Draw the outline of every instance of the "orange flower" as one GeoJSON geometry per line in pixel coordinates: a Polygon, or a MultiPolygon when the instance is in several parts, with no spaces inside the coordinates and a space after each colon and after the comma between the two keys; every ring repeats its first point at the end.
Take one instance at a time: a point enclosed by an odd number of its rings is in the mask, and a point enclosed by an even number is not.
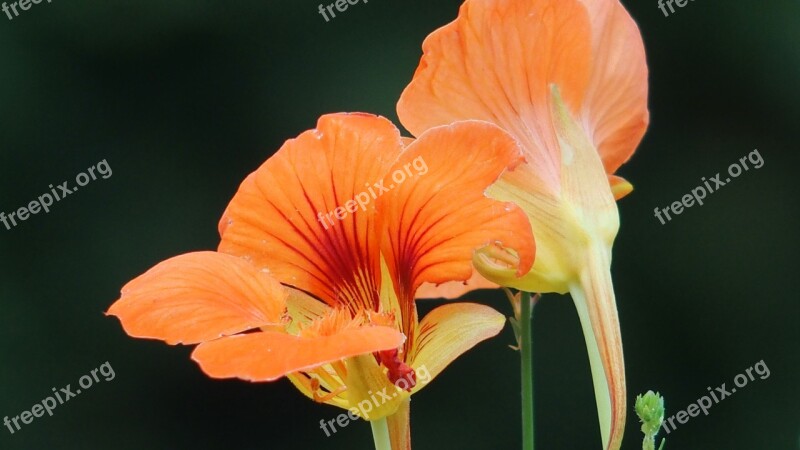
{"type": "Polygon", "coordinates": [[[529,216],[538,251],[532,271],[517,279],[514,267],[506,267],[504,261],[513,261],[513,256],[495,250],[481,252],[474,260],[481,273],[493,282],[531,292],[571,293],[581,319],[592,366],[602,437],[606,448],[619,448],[625,423],[626,401],[623,355],[615,297],[610,275],[611,249],[620,224],[615,200],[632,191],[631,184],[613,174],[633,153],[647,128],[647,70],[643,45],[637,26],[617,0],[466,0],[456,21],[432,33],[423,43],[424,58],[397,105],[401,122],[416,136],[433,127],[469,119],[484,120],[499,125],[517,139],[524,151],[527,164],[506,175],[486,192],[493,198],[518,204],[529,216]]]}
{"type": "Polygon", "coordinates": [[[385,118],[362,114],[338,114],[321,117],[317,127],[288,142],[243,182],[220,221],[220,251],[185,254],[161,263],[123,288],[121,298],[110,309],[131,336],[160,339],[170,343],[199,344],[191,357],[213,378],[236,377],[252,381],[271,381],[286,375],[301,392],[315,401],[342,407],[371,421],[387,418],[394,448],[409,448],[409,396],[424,386],[416,382],[415,371],[425,370],[429,381],[439,374],[453,359],[503,329],[505,318],[491,308],[471,303],[449,304],[435,309],[419,322],[414,299],[415,290],[423,283],[438,284],[471,278],[474,250],[498,242],[520,254],[520,273],[528,272],[533,260],[533,242],[527,217],[516,206],[487,198],[483,192],[505,171],[522,163],[521,152],[511,137],[490,123],[468,122],[432,129],[413,141],[402,139],[397,129],[385,118]],[[378,392],[390,393],[390,399],[373,400],[378,392]]]}

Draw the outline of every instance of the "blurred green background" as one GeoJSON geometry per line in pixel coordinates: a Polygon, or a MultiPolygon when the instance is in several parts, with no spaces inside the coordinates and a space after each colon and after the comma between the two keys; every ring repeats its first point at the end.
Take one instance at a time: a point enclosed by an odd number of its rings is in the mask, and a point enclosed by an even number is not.
{"type": "MultiPolygon", "coordinates": [[[[0,427],[0,449],[370,449],[372,442],[368,424],[353,424],[327,439],[318,422],[334,418],[340,411],[305,400],[287,381],[265,384],[209,380],[188,357],[191,349],[127,338],[116,320],[103,315],[122,285],[160,260],[185,252],[217,246],[216,222],[240,182],[286,140],[312,127],[323,112],[368,111],[396,119],[394,104],[417,65],[425,35],[456,17],[459,0],[370,0],[325,23],[313,1],[57,1],[36,5],[12,21],[0,17],[0,211],[10,212],[105,158],[114,176],[93,183],[13,229],[0,231],[0,416],[14,416],[108,360],[117,374],[12,435],[0,427]]],[[[653,0],[626,3],[643,31],[651,73],[651,128],[634,158],[620,172],[638,188],[620,204],[623,225],[615,247],[614,275],[625,348],[630,405],[636,394],[653,388],[666,396],[668,416],[685,407],[762,359],[771,372],[670,434],[666,449],[797,449],[800,441],[800,337],[798,292],[798,138],[800,134],[800,2],[785,0],[696,1],[665,18],[653,0]],[[664,226],[652,214],[757,148],[766,161],[763,168],[749,172],[664,226]]],[[[514,339],[508,327],[501,336],[475,348],[413,399],[412,428],[415,449],[519,449],[518,357],[508,346],[514,339]]],[[[599,438],[589,368],[577,315],[569,298],[549,294],[534,311],[537,449],[597,449],[599,438]]],[[[641,449],[639,427],[631,410],[623,449],[641,449]]],[[[473,297],[511,313],[501,294],[484,292],[473,297]]]]}

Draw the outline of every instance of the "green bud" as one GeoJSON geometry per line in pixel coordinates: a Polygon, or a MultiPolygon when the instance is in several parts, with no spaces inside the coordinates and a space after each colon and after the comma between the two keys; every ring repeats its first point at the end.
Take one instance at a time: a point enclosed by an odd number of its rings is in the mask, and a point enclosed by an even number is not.
{"type": "Polygon", "coordinates": [[[642,431],[646,434],[655,435],[662,424],[664,417],[664,403],[663,398],[659,394],[649,390],[644,396],[640,395],[636,397],[635,410],[642,424],[642,431]]]}
{"type": "Polygon", "coordinates": [[[643,446],[643,450],[653,450],[655,446],[655,437],[663,422],[665,411],[663,398],[659,394],[649,390],[646,394],[637,396],[635,404],[635,410],[642,424],[641,430],[645,435],[643,446]]]}

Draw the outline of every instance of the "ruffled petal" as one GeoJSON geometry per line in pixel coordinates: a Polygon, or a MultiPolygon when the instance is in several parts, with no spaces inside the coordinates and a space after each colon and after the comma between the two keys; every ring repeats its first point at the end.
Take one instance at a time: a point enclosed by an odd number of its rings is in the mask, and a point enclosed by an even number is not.
{"type": "Polygon", "coordinates": [[[495,123],[513,135],[523,147],[531,176],[554,188],[558,185],[560,157],[549,109],[549,85],[555,83],[561,87],[567,102],[576,110],[582,103],[589,80],[591,64],[591,29],[586,8],[576,0],[537,0],[533,1],[483,0],[466,0],[455,21],[429,35],[423,44],[423,57],[413,79],[401,96],[397,109],[402,124],[418,137],[426,129],[460,120],[477,119],[495,123]]]}
{"type": "Polygon", "coordinates": [[[535,249],[529,221],[522,210],[514,204],[489,199],[483,192],[504,173],[522,163],[520,151],[513,139],[497,127],[486,122],[464,121],[448,126],[434,128],[424,133],[406,149],[386,179],[391,190],[378,199],[378,212],[384,234],[382,250],[400,310],[400,327],[409,337],[408,348],[413,344],[415,337],[416,313],[413,299],[416,291],[423,283],[439,284],[470,279],[474,272],[472,261],[474,253],[482,247],[499,246],[515,254],[515,268],[518,275],[526,273],[532,265],[535,249]]]}
{"type": "MultiPolygon", "coordinates": [[[[581,0],[588,10],[592,29],[592,49],[593,59],[592,72],[580,113],[587,133],[600,154],[607,173],[612,174],[633,155],[644,134],[649,123],[649,112],[647,107],[648,89],[648,71],[643,41],[637,25],[618,0],[581,0]]],[[[566,95],[567,86],[562,88],[566,95]]]]}
{"type": "Polygon", "coordinates": [[[647,105],[647,68],[643,43],[638,27],[618,0],[467,0],[462,7],[457,20],[431,34],[423,44],[423,57],[413,79],[398,102],[398,113],[402,123],[415,135],[431,127],[467,119],[482,119],[498,124],[521,142],[531,169],[523,169],[540,183],[554,187],[558,184],[560,156],[548,106],[549,86],[554,84],[558,86],[570,111],[582,125],[603,160],[607,173],[612,173],[631,156],[643,136],[649,120],[647,105]]]}
{"type": "Polygon", "coordinates": [[[452,281],[467,281],[473,276],[472,257],[476,249],[494,244],[513,250],[519,257],[518,274],[525,273],[531,266],[534,255],[534,245],[529,223],[523,211],[513,204],[489,199],[483,192],[507,170],[512,170],[522,161],[520,151],[513,139],[497,127],[486,122],[466,121],[428,130],[409,146],[399,159],[390,176],[393,188],[379,199],[378,205],[381,222],[386,230],[382,251],[398,292],[413,294],[422,283],[440,284],[452,281]]]}
{"type": "Polygon", "coordinates": [[[213,252],[199,252],[181,255],[162,262],[129,283],[123,288],[121,298],[111,306],[107,314],[118,317],[127,333],[134,337],[157,339],[163,340],[170,344],[194,344],[256,328],[279,325],[286,308],[286,291],[278,282],[242,259],[230,255],[213,252]]]}
{"type": "Polygon", "coordinates": [[[363,308],[376,309],[380,281],[379,248],[374,221],[374,183],[380,180],[402,150],[399,131],[385,118],[364,114],[334,114],[323,116],[319,121],[316,129],[302,133],[298,138],[287,141],[283,147],[245,180],[226,210],[220,223],[221,244],[220,251],[246,257],[284,283],[309,292],[332,306],[344,305],[354,313],[363,308]]]}
{"type": "Polygon", "coordinates": [[[402,345],[405,339],[402,333],[389,327],[377,326],[365,326],[357,328],[344,329],[330,335],[311,337],[293,336],[282,332],[267,331],[227,337],[198,345],[191,357],[198,363],[206,374],[213,378],[238,378],[250,381],[272,381],[291,373],[310,370],[328,363],[363,354],[396,348],[402,345]]]}

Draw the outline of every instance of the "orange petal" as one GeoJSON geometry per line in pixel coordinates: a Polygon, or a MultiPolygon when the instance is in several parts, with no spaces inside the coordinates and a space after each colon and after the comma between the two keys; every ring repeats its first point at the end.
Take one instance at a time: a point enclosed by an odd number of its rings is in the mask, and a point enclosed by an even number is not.
{"type": "Polygon", "coordinates": [[[431,127],[467,119],[483,119],[498,124],[519,140],[526,152],[526,158],[532,167],[527,176],[533,176],[546,185],[557,186],[560,160],[558,146],[548,108],[550,84],[557,84],[570,111],[582,125],[601,156],[608,173],[612,173],[631,156],[644,133],[649,119],[647,108],[647,70],[643,45],[638,27],[617,0],[467,0],[462,7],[457,20],[431,34],[423,44],[424,55],[412,81],[404,92],[398,104],[398,113],[402,123],[415,135],[431,127]]]}
{"type": "Polygon", "coordinates": [[[479,343],[498,334],[504,328],[506,317],[488,306],[470,303],[452,303],[437,308],[426,315],[420,323],[420,333],[412,351],[412,365],[417,375],[417,384],[412,392],[420,390],[443,371],[455,359],[479,343]]]}
{"type": "Polygon", "coordinates": [[[415,296],[417,299],[430,298],[438,298],[455,299],[460,297],[469,292],[479,289],[497,289],[499,285],[490,281],[485,278],[477,271],[473,271],[472,277],[465,281],[453,281],[440,284],[424,283],[417,289],[415,296]]]}
{"type": "Polygon", "coordinates": [[[358,355],[396,348],[402,345],[405,339],[403,334],[389,327],[375,326],[366,326],[358,328],[344,329],[332,335],[306,338],[273,331],[259,332],[228,337],[200,344],[191,355],[206,374],[213,378],[238,378],[250,381],[272,381],[290,373],[309,370],[327,363],[358,355]]]}
{"type": "Polygon", "coordinates": [[[382,250],[398,291],[412,294],[423,282],[438,284],[456,280],[465,281],[473,276],[472,255],[479,248],[496,243],[516,251],[519,257],[519,274],[525,273],[531,266],[534,254],[534,244],[529,222],[524,214],[517,206],[487,198],[483,193],[505,170],[515,168],[521,161],[520,151],[512,138],[497,127],[486,122],[467,121],[428,130],[408,147],[386,178],[392,180],[394,188],[379,198],[380,219],[387,229],[382,250]]]}
{"type": "Polygon", "coordinates": [[[647,107],[648,87],[648,72],[644,47],[641,34],[636,24],[618,0],[582,0],[589,12],[593,35],[592,46],[593,61],[592,72],[581,112],[584,123],[589,124],[588,132],[603,161],[607,173],[613,173],[632,156],[644,134],[649,122],[649,112],[647,107]]]}
{"type": "Polygon", "coordinates": [[[619,200],[624,197],[631,193],[634,189],[633,185],[625,179],[621,177],[614,175],[609,175],[608,177],[611,190],[615,200],[619,200]]]}
{"type": "Polygon", "coordinates": [[[171,344],[192,344],[261,327],[279,324],[285,309],[286,292],[280,284],[240,258],[214,252],[196,252],[175,257],[161,263],[127,284],[122,290],[121,298],[111,306],[107,314],[117,316],[128,334],[135,337],[159,339],[171,344]]]}
{"type": "Polygon", "coordinates": [[[379,250],[374,225],[374,201],[370,193],[374,183],[380,180],[402,149],[399,131],[385,118],[364,114],[334,114],[321,117],[316,129],[302,133],[298,138],[287,141],[281,149],[243,182],[224,214],[220,224],[221,243],[220,251],[246,257],[285,284],[297,287],[322,299],[332,306],[344,303],[354,312],[366,306],[374,310],[380,281],[379,250]],[[363,202],[363,209],[356,202],[357,195],[363,202]],[[338,207],[342,221],[335,216],[338,207]]]}
{"type": "Polygon", "coordinates": [[[549,185],[558,186],[560,156],[548,105],[550,83],[561,87],[565,100],[576,110],[581,103],[589,81],[591,56],[591,30],[586,9],[576,0],[467,0],[461,8],[457,20],[429,35],[423,44],[423,57],[412,81],[403,93],[397,107],[401,123],[417,136],[426,129],[460,120],[479,119],[497,124],[517,138],[524,148],[526,160],[531,167],[530,173],[549,185]]]}

